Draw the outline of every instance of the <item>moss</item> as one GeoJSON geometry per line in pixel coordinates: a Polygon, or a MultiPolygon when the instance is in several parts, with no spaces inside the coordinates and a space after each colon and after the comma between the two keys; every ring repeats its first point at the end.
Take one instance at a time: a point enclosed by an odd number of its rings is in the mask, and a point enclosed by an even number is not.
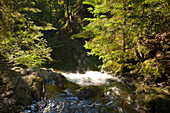
{"type": "Polygon", "coordinates": [[[63,91],[64,90],[55,85],[49,84],[47,84],[44,86],[45,90],[45,97],[48,99],[54,96],[55,96],[63,91]]]}
{"type": "Polygon", "coordinates": [[[138,106],[138,107],[143,108],[147,110],[151,110],[149,111],[152,112],[165,113],[170,111],[170,104],[169,93],[165,92],[161,87],[156,87],[154,86],[150,87],[146,85],[140,85],[142,86],[138,87],[137,93],[138,93],[136,100],[136,102],[138,106]]]}
{"type": "Polygon", "coordinates": [[[64,84],[64,88],[66,89],[70,89],[73,93],[77,92],[75,91],[80,88],[80,85],[79,85],[75,83],[69,82],[68,80],[68,82],[64,84]]]}
{"type": "Polygon", "coordinates": [[[147,104],[151,109],[153,112],[162,113],[169,113],[170,111],[170,101],[169,97],[163,94],[160,94],[156,95],[152,97],[151,98],[151,99],[147,104]]]}
{"type": "Polygon", "coordinates": [[[104,96],[104,88],[99,86],[89,85],[91,86],[86,86],[81,88],[77,90],[76,94],[80,100],[87,99],[96,99],[102,96],[104,96]]]}

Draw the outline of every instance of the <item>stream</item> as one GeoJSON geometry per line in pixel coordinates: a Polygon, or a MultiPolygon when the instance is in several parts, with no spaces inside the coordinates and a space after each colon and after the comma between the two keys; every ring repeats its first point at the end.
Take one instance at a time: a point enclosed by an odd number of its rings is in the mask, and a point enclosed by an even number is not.
{"type": "MultiPolygon", "coordinates": [[[[70,89],[66,89],[62,91],[56,90],[58,91],[53,91],[53,95],[50,95],[48,98],[44,97],[39,101],[33,104],[24,111],[24,113],[139,113],[134,101],[134,94],[133,89],[130,85],[126,84],[123,82],[123,78],[115,77],[111,75],[94,71],[89,71],[84,74],[74,73],[61,73],[70,81],[76,83],[83,87],[92,85],[97,86],[103,87],[104,89],[104,95],[100,97],[92,99],[79,99],[70,89]]],[[[47,83],[49,85],[54,85],[56,81],[49,81],[51,82],[47,83]]]]}

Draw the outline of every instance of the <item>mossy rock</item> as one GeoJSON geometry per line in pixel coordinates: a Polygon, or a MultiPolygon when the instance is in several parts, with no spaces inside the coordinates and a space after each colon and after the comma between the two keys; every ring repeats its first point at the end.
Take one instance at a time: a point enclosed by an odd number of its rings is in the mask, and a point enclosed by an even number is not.
{"type": "Polygon", "coordinates": [[[75,95],[76,91],[76,90],[80,88],[80,85],[77,84],[69,81],[68,82],[64,84],[64,88],[66,89],[70,89],[75,95]]]}
{"type": "Polygon", "coordinates": [[[64,92],[65,89],[70,89],[75,95],[76,90],[80,88],[81,87],[77,84],[67,81],[66,80],[64,84],[60,84],[60,85],[57,83],[54,84],[56,85],[51,84],[47,84],[44,86],[45,90],[43,93],[43,97],[46,97],[48,99],[52,97],[56,96],[56,95],[61,93],[64,92]]]}
{"type": "Polygon", "coordinates": [[[44,95],[42,95],[48,99],[57,95],[58,94],[63,92],[63,89],[62,89],[55,85],[51,84],[47,84],[44,86],[45,90],[44,93],[43,91],[44,95]]]}
{"type": "Polygon", "coordinates": [[[76,93],[77,97],[81,100],[88,99],[95,99],[99,97],[104,96],[104,88],[99,86],[89,85],[91,86],[86,86],[81,88],[76,91],[76,93]]]}
{"type": "Polygon", "coordinates": [[[162,94],[148,93],[146,94],[145,93],[137,95],[136,102],[139,108],[143,108],[150,111],[150,112],[157,113],[169,113],[170,111],[170,99],[168,95],[162,94]]]}
{"type": "Polygon", "coordinates": [[[153,112],[160,113],[170,113],[170,100],[169,96],[161,94],[157,94],[159,95],[156,95],[153,97],[151,99],[147,104],[151,109],[152,107],[151,111],[153,112]]]}

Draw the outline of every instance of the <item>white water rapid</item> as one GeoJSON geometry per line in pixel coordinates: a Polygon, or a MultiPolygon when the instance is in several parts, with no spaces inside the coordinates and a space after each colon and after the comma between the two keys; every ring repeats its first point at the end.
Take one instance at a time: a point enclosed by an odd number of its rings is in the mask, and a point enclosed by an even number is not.
{"type": "Polygon", "coordinates": [[[72,82],[76,83],[82,86],[91,85],[99,85],[106,84],[108,79],[113,80],[119,81],[120,83],[120,79],[117,79],[119,78],[113,76],[106,73],[102,73],[97,71],[88,71],[84,74],[76,73],[64,73],[63,71],[62,75],[64,75],[67,79],[68,80],[72,82]]]}

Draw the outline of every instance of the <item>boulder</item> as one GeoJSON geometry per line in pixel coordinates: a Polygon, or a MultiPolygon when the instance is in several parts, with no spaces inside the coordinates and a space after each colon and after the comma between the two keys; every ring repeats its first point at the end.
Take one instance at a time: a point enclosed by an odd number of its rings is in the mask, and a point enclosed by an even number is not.
{"type": "Polygon", "coordinates": [[[76,91],[76,93],[77,97],[81,100],[88,99],[92,99],[93,98],[94,99],[99,97],[104,96],[104,88],[99,86],[89,85],[91,86],[86,86],[81,88],[76,91]]]}
{"type": "Polygon", "coordinates": [[[8,71],[4,71],[3,75],[1,75],[1,77],[3,84],[3,88],[1,84],[1,89],[4,89],[2,90],[1,91],[1,96],[6,98],[8,99],[10,104],[17,104],[22,105],[31,103],[33,99],[39,100],[42,88],[42,81],[41,79],[37,77],[32,75],[28,76],[21,76],[20,73],[10,70],[6,70],[8,71]]]}
{"type": "Polygon", "coordinates": [[[16,67],[10,70],[10,68],[6,68],[6,69],[1,71],[0,76],[0,93],[2,98],[7,98],[8,103],[12,104],[21,105],[29,104],[34,100],[38,100],[41,98],[41,94],[43,89],[43,84],[45,84],[53,80],[57,82],[55,82],[56,87],[61,87],[59,88],[65,87],[65,83],[67,83],[68,82],[66,78],[59,73],[57,73],[51,70],[45,69],[41,69],[37,67],[35,68],[30,68],[24,69],[16,67]]]}
{"type": "MultiPolygon", "coordinates": [[[[46,96],[46,98],[49,98],[56,95],[54,92],[61,92],[65,90],[65,89],[69,89],[73,91],[71,92],[75,92],[75,90],[80,88],[80,86],[67,80],[61,73],[53,71],[54,70],[42,68],[44,69],[42,69],[37,67],[31,68],[25,68],[25,69],[17,67],[11,68],[7,66],[5,67],[0,67],[0,108],[0,112],[10,112],[12,111],[14,107],[19,109],[22,108],[23,105],[27,105],[31,104],[33,100],[39,100],[42,98],[40,97],[46,96]],[[49,83],[52,81],[54,81],[54,83],[49,83]],[[44,92],[45,90],[45,94],[44,96],[44,92]],[[4,110],[1,111],[1,108],[2,109],[4,110]],[[20,107],[17,106],[22,106],[20,107]]],[[[1,66],[1,62],[0,64],[1,66]]]]}

